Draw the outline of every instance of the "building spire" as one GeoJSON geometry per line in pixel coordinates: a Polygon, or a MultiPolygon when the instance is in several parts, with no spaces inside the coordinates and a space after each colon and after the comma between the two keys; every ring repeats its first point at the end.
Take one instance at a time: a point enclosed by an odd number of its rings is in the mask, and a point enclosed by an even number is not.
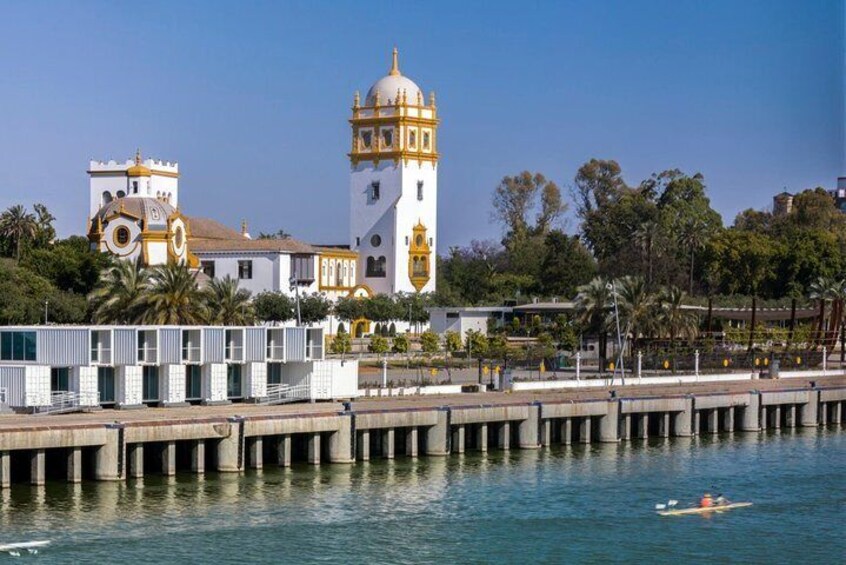
{"type": "Polygon", "coordinates": [[[388,76],[402,76],[399,70],[398,57],[398,49],[394,46],[392,54],[392,66],[388,76]]]}
{"type": "Polygon", "coordinates": [[[142,162],[142,158],[140,148],[137,148],[135,158],[135,164],[139,166],[142,162]]]}

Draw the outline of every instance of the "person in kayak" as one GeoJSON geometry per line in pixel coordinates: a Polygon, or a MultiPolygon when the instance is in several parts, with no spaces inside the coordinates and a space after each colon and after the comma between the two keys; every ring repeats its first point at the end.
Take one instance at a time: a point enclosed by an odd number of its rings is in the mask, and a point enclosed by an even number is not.
{"type": "Polygon", "coordinates": [[[714,502],[716,506],[721,506],[729,504],[729,502],[722,494],[718,494],[714,502]]]}
{"type": "Polygon", "coordinates": [[[700,502],[700,508],[708,508],[713,506],[714,502],[710,494],[706,493],[705,493],[701,499],[700,502]]]}

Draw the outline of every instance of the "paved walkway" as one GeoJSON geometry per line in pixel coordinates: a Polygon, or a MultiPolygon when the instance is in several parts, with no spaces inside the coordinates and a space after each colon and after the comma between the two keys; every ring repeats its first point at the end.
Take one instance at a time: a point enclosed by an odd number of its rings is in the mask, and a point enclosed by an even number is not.
{"type": "MultiPolygon", "coordinates": [[[[846,387],[846,376],[805,379],[743,381],[738,382],[673,384],[648,386],[606,387],[588,390],[569,391],[528,391],[512,393],[469,393],[465,394],[374,398],[352,402],[353,411],[368,411],[426,409],[442,406],[462,406],[524,404],[532,402],[561,402],[608,399],[610,390],[615,390],[618,397],[635,398],[691,394],[695,395],[806,388],[814,381],[818,387],[846,387]]],[[[123,411],[111,409],[88,413],[53,415],[0,415],[0,433],[10,430],[100,426],[111,423],[139,424],[159,422],[194,421],[219,421],[235,416],[257,419],[284,416],[304,416],[336,413],[344,409],[340,402],[320,402],[320,403],[265,406],[250,404],[237,404],[208,407],[196,406],[176,408],[153,408],[123,411]]]]}

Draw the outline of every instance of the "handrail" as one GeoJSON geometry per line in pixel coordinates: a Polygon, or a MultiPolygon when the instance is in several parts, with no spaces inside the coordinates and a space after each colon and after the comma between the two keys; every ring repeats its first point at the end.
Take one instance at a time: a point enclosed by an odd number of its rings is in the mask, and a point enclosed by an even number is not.
{"type": "Polygon", "coordinates": [[[271,384],[267,386],[267,392],[266,396],[259,404],[277,404],[307,400],[311,400],[311,389],[310,378],[308,378],[305,383],[296,385],[284,384],[271,384]]]}
{"type": "Polygon", "coordinates": [[[35,414],[45,414],[77,411],[86,409],[92,406],[98,405],[100,400],[100,395],[99,391],[88,391],[80,393],[72,391],[52,391],[50,394],[50,403],[46,405],[38,405],[35,403],[42,397],[42,393],[30,392],[26,393],[26,404],[31,405],[36,404],[33,408],[35,414]]]}

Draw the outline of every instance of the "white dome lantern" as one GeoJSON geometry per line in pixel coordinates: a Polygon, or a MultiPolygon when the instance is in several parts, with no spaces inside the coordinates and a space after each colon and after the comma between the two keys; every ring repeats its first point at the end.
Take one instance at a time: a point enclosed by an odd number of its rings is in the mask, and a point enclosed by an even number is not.
{"type": "Polygon", "coordinates": [[[398,51],[395,47],[393,50],[392,67],[387,76],[381,78],[374,83],[368,91],[366,96],[365,103],[366,106],[375,106],[378,92],[379,106],[395,105],[398,92],[413,104],[416,104],[418,99],[422,99],[423,93],[416,83],[409,78],[402,75],[399,70],[398,59],[398,51]]]}

